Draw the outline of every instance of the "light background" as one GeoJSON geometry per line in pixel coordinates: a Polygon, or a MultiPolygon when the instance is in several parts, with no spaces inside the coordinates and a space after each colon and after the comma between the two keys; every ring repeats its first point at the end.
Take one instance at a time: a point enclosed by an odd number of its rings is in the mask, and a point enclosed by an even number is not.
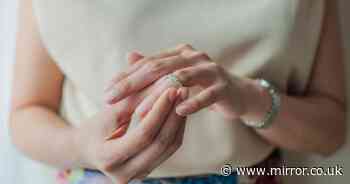
{"type": "MultiPolygon", "coordinates": [[[[9,103],[11,74],[14,57],[14,46],[16,23],[16,13],[17,1],[13,0],[0,0],[0,183],[13,184],[37,184],[42,183],[42,179],[32,170],[35,170],[35,165],[28,164],[28,161],[18,154],[9,142],[7,119],[8,108],[9,103]]],[[[335,155],[329,159],[323,160],[316,158],[311,158],[303,163],[297,165],[302,166],[306,165],[313,166],[331,166],[337,164],[339,164],[344,167],[345,176],[321,177],[306,177],[299,178],[295,177],[287,183],[325,184],[334,183],[348,183],[350,179],[350,134],[347,139],[348,140],[346,146],[335,155]]],[[[350,56],[350,10],[350,0],[340,0],[340,7],[344,45],[346,49],[347,79],[347,86],[349,97],[350,97],[350,66],[349,62],[350,56]]],[[[348,127],[348,132],[350,132],[350,124],[348,127]]],[[[348,101],[350,105],[350,98],[348,98],[348,101]]]]}

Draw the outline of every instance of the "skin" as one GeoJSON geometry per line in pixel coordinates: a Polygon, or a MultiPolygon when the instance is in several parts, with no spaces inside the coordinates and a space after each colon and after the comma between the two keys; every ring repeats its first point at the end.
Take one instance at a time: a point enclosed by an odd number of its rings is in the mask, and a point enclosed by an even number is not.
{"type": "MultiPolygon", "coordinates": [[[[336,1],[327,1],[327,9],[324,19],[321,39],[316,59],[311,76],[310,83],[304,95],[300,96],[293,96],[286,94],[281,94],[282,102],[280,111],[273,124],[270,128],[256,131],[263,138],[276,146],[295,151],[311,153],[327,156],[335,152],[345,142],[345,114],[346,110],[345,99],[344,65],[340,41],[336,1]]],[[[154,56],[144,57],[140,61],[125,72],[116,76],[109,87],[106,96],[107,103],[113,104],[124,98],[137,92],[165,75],[172,73],[187,87],[192,87],[196,86],[202,89],[198,95],[190,98],[176,107],[177,114],[185,116],[192,114],[204,108],[212,106],[214,110],[220,113],[227,119],[232,119],[240,118],[245,121],[260,121],[271,106],[271,100],[267,92],[257,85],[255,80],[240,78],[229,73],[219,65],[212,61],[206,53],[197,50],[187,43],[154,56]]],[[[163,89],[159,88],[141,103],[136,111],[142,117],[150,108],[163,89]]]]}
{"type": "MultiPolygon", "coordinates": [[[[152,56],[144,56],[139,53],[131,53],[130,60],[131,65],[129,70],[113,78],[110,85],[106,87],[106,106],[97,114],[85,120],[80,127],[72,127],[59,116],[58,112],[64,76],[48,54],[41,41],[31,9],[31,1],[21,1],[20,6],[20,15],[12,103],[10,128],[13,142],[22,152],[34,159],[61,168],[84,168],[99,169],[115,182],[126,183],[134,178],[142,178],[168,158],[181,146],[184,130],[186,116],[194,113],[203,108],[211,107],[224,117],[229,119],[260,120],[265,114],[271,103],[268,94],[250,79],[237,77],[227,72],[220,66],[214,63],[207,54],[197,50],[187,44],[176,47],[152,56]],[[164,75],[172,72],[188,87],[199,87],[201,91],[200,95],[185,99],[188,94],[187,88],[175,88],[161,80],[164,75]],[[128,134],[115,136],[115,130],[129,122],[128,116],[134,111],[138,113],[142,122],[128,134]],[[155,95],[148,98],[149,94],[155,95]]],[[[273,125],[267,129],[255,131],[263,138],[273,144],[282,148],[328,156],[336,151],[345,141],[345,110],[344,65],[341,50],[335,1],[328,1],[327,10],[320,44],[307,91],[303,96],[290,96],[282,93],[282,108],[273,125]]]]}
{"type": "Polygon", "coordinates": [[[106,105],[95,115],[84,120],[81,126],[75,127],[71,126],[58,115],[62,84],[64,77],[47,53],[40,39],[31,8],[31,1],[22,1],[20,8],[20,19],[17,43],[17,54],[15,68],[10,126],[12,140],[18,149],[33,159],[43,162],[62,169],[82,168],[99,169],[115,183],[125,184],[132,179],[144,177],[168,158],[181,146],[185,128],[186,117],[180,116],[175,113],[174,106],[184,100],[188,94],[187,88],[176,88],[172,87],[164,91],[151,110],[131,132],[116,139],[107,139],[115,128],[120,126],[117,116],[121,109],[119,105],[106,105]]]}

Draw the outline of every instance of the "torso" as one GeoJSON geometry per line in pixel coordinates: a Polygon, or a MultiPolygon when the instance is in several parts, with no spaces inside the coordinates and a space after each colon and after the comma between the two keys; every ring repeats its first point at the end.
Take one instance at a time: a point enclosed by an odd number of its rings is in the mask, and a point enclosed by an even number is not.
{"type": "MultiPolygon", "coordinates": [[[[74,125],[78,124],[82,118],[92,115],[102,106],[102,89],[111,76],[127,67],[125,55],[128,51],[138,50],[146,54],[153,54],[181,43],[190,43],[197,49],[208,53],[214,61],[222,65],[231,73],[240,76],[263,77],[273,82],[283,91],[287,91],[291,82],[297,91],[303,91],[307,83],[308,77],[312,63],[313,53],[317,46],[317,42],[322,13],[322,1],[316,0],[305,1],[301,0],[246,0],[217,1],[205,0],[201,1],[189,0],[172,1],[168,0],[140,1],[102,0],[98,1],[86,0],[71,1],[69,0],[53,1],[34,0],[36,12],[43,39],[53,57],[66,76],[62,107],[62,114],[68,121],[74,125]],[[309,29],[313,20],[313,29],[309,29]]],[[[189,118],[183,146],[169,159],[153,172],[150,176],[175,176],[208,173],[219,173],[222,164],[231,164],[237,166],[250,166],[262,160],[275,148],[262,139],[252,130],[244,126],[239,122],[231,122],[210,111],[204,110],[189,118]]]]}

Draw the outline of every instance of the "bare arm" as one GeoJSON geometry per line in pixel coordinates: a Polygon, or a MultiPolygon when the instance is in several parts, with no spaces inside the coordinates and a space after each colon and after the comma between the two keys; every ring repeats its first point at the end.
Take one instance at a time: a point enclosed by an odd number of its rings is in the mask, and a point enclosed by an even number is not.
{"type": "MultiPolygon", "coordinates": [[[[305,95],[299,96],[282,95],[282,105],[281,110],[273,125],[266,130],[257,130],[257,133],[265,139],[279,147],[300,152],[314,153],[326,156],[336,151],[343,143],[345,139],[345,93],[344,68],[338,26],[336,1],[327,0],[326,12],[318,53],[313,70],[310,84],[305,95]]],[[[203,88],[200,93],[177,106],[177,113],[184,115],[189,115],[214,104],[214,109],[229,119],[243,118],[243,120],[260,121],[271,105],[271,100],[267,92],[252,80],[231,75],[225,69],[215,62],[211,62],[211,58],[206,53],[196,50],[190,44],[186,44],[154,56],[146,57],[133,68],[118,76],[110,88],[106,96],[109,103],[113,104],[125,97],[133,94],[163,76],[170,73],[185,86],[199,86],[203,88]]],[[[147,108],[151,107],[152,101],[148,103],[142,111],[147,112],[147,108]]]]}
{"type": "MultiPolygon", "coordinates": [[[[301,97],[296,97],[283,95],[282,100],[282,106],[280,113],[272,126],[265,130],[256,131],[262,136],[271,142],[281,147],[298,151],[319,153],[326,156],[332,153],[340,147],[345,142],[345,133],[346,129],[345,118],[346,107],[345,102],[345,90],[344,61],[342,57],[342,50],[339,32],[336,1],[328,1],[327,5],[321,39],[309,86],[306,95],[301,97]]],[[[262,99],[269,99],[267,98],[259,98],[262,99]]]]}
{"type": "Polygon", "coordinates": [[[188,92],[186,88],[171,88],[164,92],[157,101],[154,107],[139,124],[129,131],[130,134],[120,134],[117,138],[107,139],[116,128],[123,128],[128,126],[117,122],[121,106],[117,105],[105,106],[94,115],[83,120],[79,127],[71,126],[60,117],[57,112],[60,104],[62,87],[64,76],[48,54],[41,41],[33,15],[31,0],[21,1],[19,31],[17,37],[17,55],[16,60],[10,125],[11,135],[14,144],[24,153],[31,158],[62,169],[81,168],[87,168],[100,170],[113,181],[121,184],[128,183],[131,179],[145,177],[177,151],[182,144],[186,123],[186,118],[177,115],[174,106],[187,98],[188,92]]]}
{"type": "Polygon", "coordinates": [[[26,0],[20,2],[19,25],[17,39],[16,57],[12,95],[12,102],[10,127],[13,141],[21,151],[25,152],[34,159],[42,161],[58,167],[71,167],[76,166],[75,149],[72,141],[71,128],[56,114],[59,107],[61,92],[61,88],[64,76],[52,60],[45,49],[40,39],[35,20],[32,13],[31,2],[26,0]]]}

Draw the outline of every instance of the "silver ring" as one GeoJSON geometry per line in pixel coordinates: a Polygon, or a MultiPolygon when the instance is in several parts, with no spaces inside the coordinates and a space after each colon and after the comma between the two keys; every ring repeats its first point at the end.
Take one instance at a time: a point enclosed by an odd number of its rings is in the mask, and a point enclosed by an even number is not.
{"type": "Polygon", "coordinates": [[[177,76],[173,74],[170,74],[166,75],[165,79],[169,81],[173,84],[180,87],[183,87],[183,85],[180,80],[176,77],[177,76]]]}

